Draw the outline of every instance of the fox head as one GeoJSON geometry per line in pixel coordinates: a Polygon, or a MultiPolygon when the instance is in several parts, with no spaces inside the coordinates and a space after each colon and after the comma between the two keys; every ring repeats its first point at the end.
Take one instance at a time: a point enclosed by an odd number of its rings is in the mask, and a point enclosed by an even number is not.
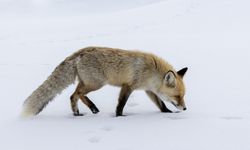
{"type": "Polygon", "coordinates": [[[159,89],[158,93],[161,99],[168,101],[174,105],[177,109],[182,110],[186,110],[185,101],[184,103],[185,87],[183,82],[183,78],[188,68],[184,68],[176,72],[172,71],[171,70],[166,73],[160,88],[159,89]]]}

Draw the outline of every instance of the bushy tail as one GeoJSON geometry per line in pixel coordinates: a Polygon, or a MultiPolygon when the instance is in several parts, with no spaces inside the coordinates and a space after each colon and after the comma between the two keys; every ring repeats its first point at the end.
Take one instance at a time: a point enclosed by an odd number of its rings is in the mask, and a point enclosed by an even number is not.
{"type": "Polygon", "coordinates": [[[61,93],[66,87],[73,83],[74,83],[76,76],[76,72],[73,61],[66,61],[66,60],[63,62],[58,66],[56,68],[43,84],[38,87],[25,101],[23,105],[23,111],[21,115],[24,117],[32,116],[36,115],[43,110],[43,109],[56,95],[61,93]]]}

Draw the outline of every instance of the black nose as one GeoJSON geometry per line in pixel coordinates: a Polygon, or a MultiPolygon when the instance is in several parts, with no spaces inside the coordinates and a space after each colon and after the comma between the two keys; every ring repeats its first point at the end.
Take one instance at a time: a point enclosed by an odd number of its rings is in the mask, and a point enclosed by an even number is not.
{"type": "Polygon", "coordinates": [[[185,106],[183,109],[184,111],[188,109],[186,108],[185,106]]]}

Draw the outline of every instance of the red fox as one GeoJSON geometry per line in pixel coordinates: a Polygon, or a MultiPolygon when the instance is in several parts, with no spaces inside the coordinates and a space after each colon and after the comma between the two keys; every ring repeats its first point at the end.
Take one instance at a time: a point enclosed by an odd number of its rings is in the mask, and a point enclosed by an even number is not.
{"type": "Polygon", "coordinates": [[[79,50],[67,58],[59,65],[55,69],[43,84],[36,89],[24,102],[22,115],[27,116],[32,116],[36,115],[42,111],[44,107],[69,85],[74,83],[77,77],[79,83],[75,91],[71,97],[71,107],[74,115],[79,116],[83,115],[79,111],[77,104],[78,99],[88,106],[93,113],[98,113],[99,111],[95,104],[86,96],[89,92],[97,90],[107,84],[121,87],[116,110],[116,116],[123,116],[123,109],[131,93],[135,90],[144,90],[151,100],[154,102],[161,112],[167,112],[171,113],[172,111],[167,108],[163,101],[168,101],[181,110],[187,110],[184,102],[185,88],[183,81],[183,78],[188,68],[184,68],[178,71],[177,71],[169,64],[162,59],[152,54],[135,51],[129,51],[120,49],[103,47],[88,47],[79,50]]]}

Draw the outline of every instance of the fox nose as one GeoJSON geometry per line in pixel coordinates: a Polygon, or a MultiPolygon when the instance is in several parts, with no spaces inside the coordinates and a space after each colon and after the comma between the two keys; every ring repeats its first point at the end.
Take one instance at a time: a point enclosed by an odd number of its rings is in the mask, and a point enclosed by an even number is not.
{"type": "Polygon", "coordinates": [[[183,109],[184,111],[188,109],[186,108],[185,106],[183,109]]]}

